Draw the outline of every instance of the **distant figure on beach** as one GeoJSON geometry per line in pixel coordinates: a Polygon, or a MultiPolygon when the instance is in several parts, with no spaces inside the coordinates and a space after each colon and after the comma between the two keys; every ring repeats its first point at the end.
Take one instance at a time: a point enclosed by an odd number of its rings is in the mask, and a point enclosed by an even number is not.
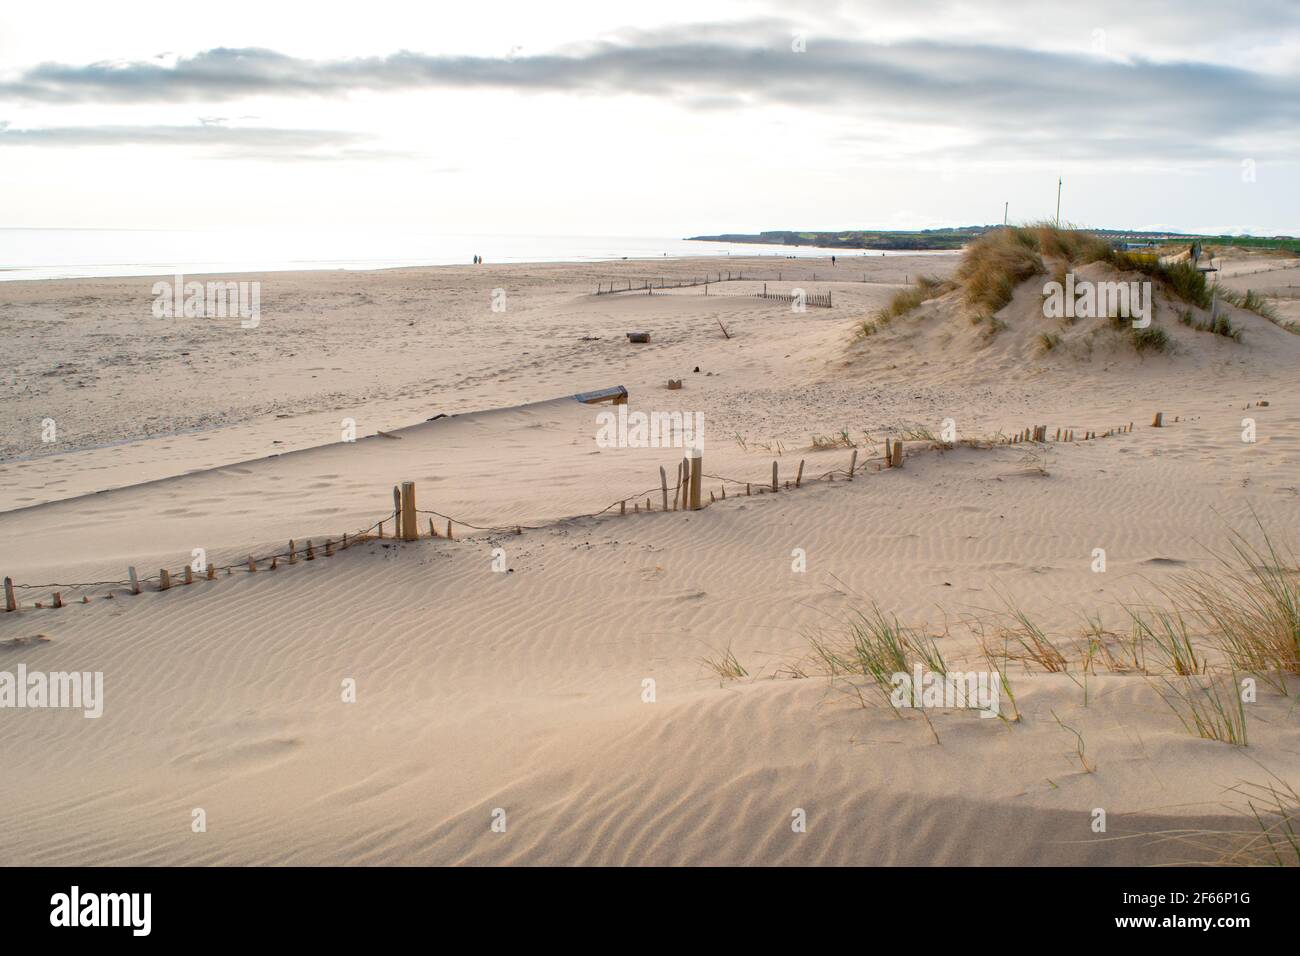
{"type": "Polygon", "coordinates": [[[836,256],[832,255],[831,259],[832,263],[832,267],[836,265],[836,256]]]}

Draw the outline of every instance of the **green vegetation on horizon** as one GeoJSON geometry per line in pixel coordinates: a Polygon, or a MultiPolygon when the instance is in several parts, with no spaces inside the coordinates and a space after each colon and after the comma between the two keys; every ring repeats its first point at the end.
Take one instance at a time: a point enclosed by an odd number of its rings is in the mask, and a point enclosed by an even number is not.
{"type": "MultiPolygon", "coordinates": [[[[886,231],[879,230],[808,231],[786,230],[765,231],[757,234],[727,234],[692,236],[688,241],[700,241],[797,246],[815,246],[824,248],[854,250],[956,250],[987,232],[1003,227],[999,225],[981,225],[939,229],[886,231]]],[[[1203,245],[1209,244],[1259,249],[1280,249],[1300,254],[1300,238],[1285,236],[1266,237],[1187,234],[1168,232],[1146,232],[1129,230],[1094,229],[1087,231],[1111,242],[1152,242],[1158,244],[1200,241],[1203,245]]]]}

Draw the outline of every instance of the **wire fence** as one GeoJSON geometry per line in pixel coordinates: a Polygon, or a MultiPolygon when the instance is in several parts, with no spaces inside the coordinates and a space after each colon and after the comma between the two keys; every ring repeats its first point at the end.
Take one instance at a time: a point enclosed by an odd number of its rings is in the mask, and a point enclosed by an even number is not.
{"type": "MultiPolygon", "coordinates": [[[[687,460],[679,464],[672,482],[667,481],[667,470],[662,467],[660,484],[616,500],[596,511],[567,516],[542,525],[493,525],[474,522],[433,509],[412,508],[417,515],[435,516],[448,522],[448,538],[454,526],[491,534],[517,534],[525,530],[540,530],[567,522],[602,517],[617,508],[624,514],[628,502],[639,503],[644,499],[650,512],[652,496],[658,491],[662,496],[662,510],[689,510],[685,489],[690,485],[687,460]]],[[[171,575],[165,568],[156,574],[142,577],[84,582],[16,583],[5,577],[6,601],[14,591],[55,591],[54,606],[63,606],[62,594],[130,587],[134,593],[141,585],[157,583],[161,590],[189,582],[185,581],[164,584],[164,574],[171,575]]],[[[290,540],[288,548],[267,554],[249,555],[243,559],[215,566],[207,564],[200,570],[188,564],[185,569],[212,577],[215,573],[255,572],[259,564],[287,559],[293,564],[301,555],[306,561],[314,558],[314,545],[309,538],[304,549],[290,540]]],[[[334,544],[343,549],[368,541],[383,539],[383,524],[391,521],[396,539],[402,508],[398,506],[369,526],[336,538],[326,538],[325,555],[330,557],[334,544]]],[[[804,482],[832,481],[840,474],[850,479],[868,468],[868,462],[859,465],[857,446],[847,446],[854,448],[848,468],[832,468],[804,477],[805,459],[800,459],[793,487],[800,487],[804,482]]],[[[771,480],[750,480],[701,472],[699,477],[723,482],[723,497],[727,485],[744,486],[749,494],[756,487],[760,494],[780,489],[778,466],[774,459],[771,480]]],[[[1047,443],[1047,426],[1039,426],[1010,436],[1000,436],[989,444],[1047,443]]],[[[890,443],[886,442],[885,464],[877,464],[877,469],[901,465],[902,441],[893,440],[895,458],[890,458],[890,443]]],[[[1132,431],[1130,423],[1103,433],[1084,432],[1084,440],[1132,431]]],[[[952,447],[953,444],[917,434],[911,437],[937,447],[952,447]]],[[[1057,429],[1054,441],[1074,441],[1073,430],[1057,429]]],[[[1162,416],[1158,414],[1152,426],[1161,428],[1162,416]]],[[[418,537],[418,527],[410,530],[412,537],[418,537]]],[[[783,484],[789,489],[791,481],[787,478],[783,484]]],[[[430,537],[438,537],[432,526],[430,537]]],[[[89,595],[81,594],[84,604],[89,595]]]]}

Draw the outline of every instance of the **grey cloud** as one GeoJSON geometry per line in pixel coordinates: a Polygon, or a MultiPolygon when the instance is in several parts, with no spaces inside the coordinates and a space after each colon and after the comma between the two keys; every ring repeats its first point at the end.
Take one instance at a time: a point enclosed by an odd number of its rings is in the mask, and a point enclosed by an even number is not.
{"type": "Polygon", "coordinates": [[[671,100],[686,109],[734,109],[780,105],[844,117],[925,123],[1006,135],[1008,141],[1051,152],[1053,142],[1094,155],[1179,155],[1200,145],[1211,151],[1228,142],[1255,142],[1254,154],[1294,149],[1300,132],[1300,84],[1297,79],[1202,63],[1141,60],[1118,62],[1091,56],[982,45],[914,41],[886,45],[810,36],[807,53],[790,51],[790,33],[771,20],[755,24],[686,26],[672,35],[637,33],[552,54],[509,57],[440,56],[404,51],[385,56],[332,60],[300,59],[266,49],[214,49],[180,60],[171,67],[149,62],[87,65],[40,64],[0,86],[0,98],[46,103],[223,102],[257,95],[342,97],[354,92],[467,89],[588,94],[637,94],[671,100]]]}
{"type": "Polygon", "coordinates": [[[8,123],[0,123],[0,146],[76,147],[133,146],[189,147],[205,150],[216,158],[267,158],[318,159],[371,158],[400,155],[360,147],[369,138],[357,133],[327,130],[224,126],[210,119],[193,126],[159,125],[86,126],[15,129],[8,123]]]}

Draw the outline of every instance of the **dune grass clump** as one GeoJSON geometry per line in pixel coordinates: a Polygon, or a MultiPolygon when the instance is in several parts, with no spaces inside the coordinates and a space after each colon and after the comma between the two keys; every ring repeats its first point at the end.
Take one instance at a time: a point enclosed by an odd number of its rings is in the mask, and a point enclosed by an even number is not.
{"type": "Polygon", "coordinates": [[[1146,328],[1131,328],[1131,340],[1134,348],[1137,352],[1142,353],[1147,351],[1166,352],[1170,349],[1171,341],[1168,335],[1162,328],[1153,325],[1146,328]]]}
{"type": "Polygon", "coordinates": [[[1012,300],[1016,286],[1032,276],[1047,272],[1038,250],[1039,238],[1032,229],[1017,227],[1004,227],[984,234],[967,246],[956,272],[956,279],[963,289],[966,303],[990,314],[998,311],[1012,300]]]}
{"type": "Polygon", "coordinates": [[[1262,545],[1251,544],[1242,534],[1234,532],[1230,540],[1231,554],[1216,554],[1217,570],[1189,575],[1180,585],[1179,596],[1197,616],[1216,636],[1217,646],[1234,669],[1263,676],[1277,674],[1281,691],[1285,692],[1285,674],[1300,676],[1300,571],[1295,554],[1276,547],[1257,518],[1262,537],[1262,545]]]}
{"type": "Polygon", "coordinates": [[[1062,337],[1056,333],[1049,333],[1045,332],[1038,335],[1038,342],[1040,349],[1044,352],[1051,352],[1061,345],[1062,341],[1062,337]]]}
{"type": "Polygon", "coordinates": [[[1212,293],[1205,276],[1187,261],[1164,263],[1157,254],[1114,250],[1105,260],[1121,271],[1136,271],[1158,282],[1182,301],[1204,309],[1212,308],[1212,293]]]}
{"type": "Polygon", "coordinates": [[[738,680],[748,676],[748,671],[737,659],[730,646],[722,651],[702,658],[700,662],[717,675],[720,681],[738,680]]]}
{"type": "Polygon", "coordinates": [[[1279,316],[1275,307],[1271,305],[1263,295],[1249,289],[1243,294],[1233,289],[1216,286],[1213,290],[1217,297],[1233,305],[1254,313],[1262,317],[1279,324],[1279,316]]]}
{"type": "Polygon", "coordinates": [[[1178,680],[1163,678],[1163,687],[1158,692],[1189,733],[1202,739],[1217,741],[1243,747],[1248,746],[1245,706],[1236,684],[1236,675],[1232,675],[1232,679],[1226,682],[1220,677],[1189,678],[1178,680]]]}
{"type": "Polygon", "coordinates": [[[877,311],[875,315],[875,322],[870,323],[865,322],[859,330],[861,334],[869,323],[872,327],[872,331],[858,335],[861,337],[875,333],[877,325],[887,325],[895,319],[913,311],[926,301],[938,297],[955,288],[954,283],[935,276],[919,276],[912,285],[895,293],[886,307],[877,311]]]}

